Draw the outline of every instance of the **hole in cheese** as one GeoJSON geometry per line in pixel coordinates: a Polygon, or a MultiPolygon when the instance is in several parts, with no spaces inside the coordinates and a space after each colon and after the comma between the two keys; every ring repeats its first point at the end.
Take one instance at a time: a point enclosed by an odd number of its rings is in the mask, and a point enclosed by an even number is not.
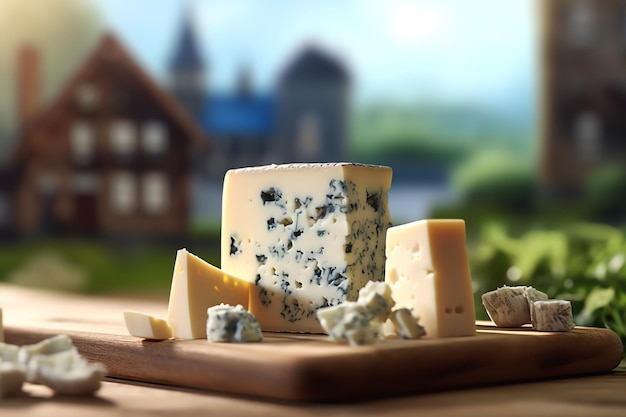
{"type": "Polygon", "coordinates": [[[395,284],[398,280],[398,272],[396,268],[391,268],[388,275],[390,285],[391,284],[395,284]]]}
{"type": "Polygon", "coordinates": [[[455,313],[460,314],[462,314],[464,310],[462,306],[456,306],[455,309],[455,313]]]}

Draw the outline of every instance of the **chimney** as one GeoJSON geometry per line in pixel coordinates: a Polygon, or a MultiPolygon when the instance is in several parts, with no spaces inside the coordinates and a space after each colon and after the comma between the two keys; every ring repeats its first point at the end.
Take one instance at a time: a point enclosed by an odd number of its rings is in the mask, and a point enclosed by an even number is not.
{"type": "Polygon", "coordinates": [[[40,60],[38,51],[36,47],[30,44],[19,47],[18,56],[17,92],[18,118],[19,128],[23,128],[37,111],[38,109],[40,97],[40,79],[39,68],[40,60]]]}

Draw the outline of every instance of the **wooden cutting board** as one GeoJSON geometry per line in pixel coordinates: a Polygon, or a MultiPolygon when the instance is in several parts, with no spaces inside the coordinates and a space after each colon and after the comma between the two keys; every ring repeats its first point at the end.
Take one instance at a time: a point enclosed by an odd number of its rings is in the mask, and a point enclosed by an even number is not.
{"type": "Polygon", "coordinates": [[[387,339],[375,345],[355,347],[328,341],[325,336],[315,335],[266,334],[263,343],[243,344],[208,343],[204,340],[178,341],[148,341],[128,336],[123,323],[122,310],[133,309],[164,316],[166,303],[141,303],[130,300],[105,300],[35,292],[0,285],[0,306],[4,308],[6,342],[17,344],[30,344],[59,333],[69,334],[81,353],[90,359],[106,363],[111,377],[229,393],[249,395],[272,399],[315,402],[322,401],[337,401],[435,391],[603,372],[613,370],[622,359],[623,347],[616,334],[605,329],[579,327],[568,333],[540,333],[529,328],[499,329],[486,322],[477,322],[477,336],[458,338],[410,340],[387,339]]]}

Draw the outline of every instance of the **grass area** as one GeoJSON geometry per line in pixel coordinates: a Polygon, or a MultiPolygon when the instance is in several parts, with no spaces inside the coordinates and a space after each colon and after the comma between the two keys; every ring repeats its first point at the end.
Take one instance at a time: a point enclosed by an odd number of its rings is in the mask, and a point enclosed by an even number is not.
{"type": "MultiPolygon", "coordinates": [[[[145,244],[124,242],[104,243],[93,240],[45,240],[47,241],[26,242],[0,247],[0,280],[30,286],[93,294],[104,294],[146,296],[166,296],[169,292],[176,251],[181,246],[174,243],[145,244]]],[[[192,244],[187,246],[189,250],[211,263],[215,264],[219,262],[219,246],[215,244],[192,244]]]]}

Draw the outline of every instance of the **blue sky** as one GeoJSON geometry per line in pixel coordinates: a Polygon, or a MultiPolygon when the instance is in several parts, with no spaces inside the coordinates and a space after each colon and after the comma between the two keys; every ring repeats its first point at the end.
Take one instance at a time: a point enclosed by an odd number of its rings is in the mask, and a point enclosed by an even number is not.
{"type": "Polygon", "coordinates": [[[534,15],[533,0],[358,0],[299,2],[284,0],[192,0],[96,0],[109,26],[115,30],[150,71],[162,81],[165,76],[165,66],[175,40],[185,5],[192,6],[205,57],[210,63],[210,81],[213,88],[222,92],[234,86],[236,72],[243,65],[249,65],[253,71],[255,84],[259,90],[270,91],[278,73],[300,46],[311,41],[321,44],[344,59],[354,75],[356,99],[362,101],[381,98],[408,101],[466,102],[495,106],[529,99],[536,75],[535,60],[537,22],[534,15]]]}

